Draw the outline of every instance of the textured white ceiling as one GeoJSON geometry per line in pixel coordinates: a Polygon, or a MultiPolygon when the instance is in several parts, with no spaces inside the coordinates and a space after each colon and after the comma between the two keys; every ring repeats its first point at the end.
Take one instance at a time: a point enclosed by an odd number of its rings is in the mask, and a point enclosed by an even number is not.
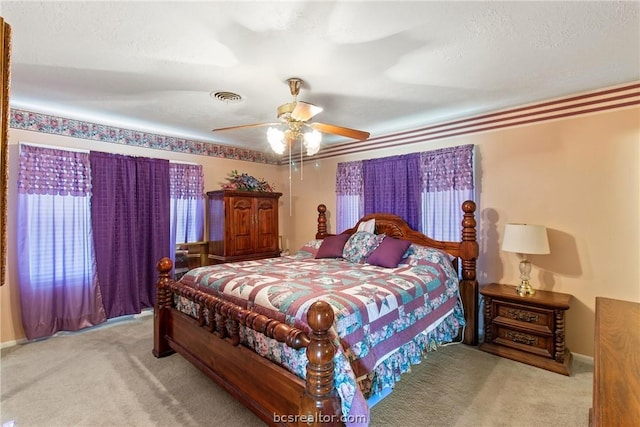
{"type": "MultiPolygon", "coordinates": [[[[298,76],[305,81],[299,99],[325,108],[313,121],[370,131],[373,137],[491,111],[623,83],[640,79],[640,2],[626,2],[404,2],[400,1],[196,2],[58,2],[2,1],[0,12],[13,29],[11,107],[133,129],[266,151],[265,127],[213,134],[211,128],[275,121],[276,107],[292,99],[285,79],[298,76]],[[224,103],[210,98],[210,91],[233,91],[244,97],[241,103],[224,103]]],[[[325,137],[325,143],[345,142],[344,138],[325,137]]]]}

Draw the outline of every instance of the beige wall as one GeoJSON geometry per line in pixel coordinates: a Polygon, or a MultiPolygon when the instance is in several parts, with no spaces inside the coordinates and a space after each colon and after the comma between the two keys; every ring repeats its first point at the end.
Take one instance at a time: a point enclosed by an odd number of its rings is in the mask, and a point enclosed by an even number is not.
{"type": "MultiPolygon", "coordinates": [[[[526,222],[544,224],[549,228],[551,255],[529,257],[533,264],[532,281],[536,287],[575,295],[567,317],[567,346],[575,353],[592,356],[595,296],[603,296],[640,302],[640,108],[636,107],[445,139],[403,147],[304,163],[302,180],[299,171],[294,169],[289,192],[288,168],[135,148],[15,130],[10,133],[10,157],[16,159],[18,141],[24,141],[181,160],[203,163],[207,190],[217,188],[230,169],[237,169],[275,182],[278,191],[282,191],[280,223],[285,248],[295,251],[315,235],[318,203],[327,204],[330,231],[336,232],[332,215],[335,211],[335,171],[338,162],[406,153],[464,144],[476,144],[476,172],[480,253],[478,277],[481,284],[497,281],[514,284],[518,282],[517,256],[499,250],[504,224],[508,222],[526,222]]],[[[15,186],[10,186],[9,203],[9,243],[8,286],[0,287],[1,343],[22,338],[17,297],[14,251],[15,245],[15,214],[11,206],[16,201],[15,186]]],[[[16,183],[16,163],[12,161],[9,181],[16,183]]]]}
{"type": "Polygon", "coordinates": [[[337,232],[331,215],[335,210],[335,173],[337,163],[371,157],[379,157],[464,144],[476,144],[476,175],[480,252],[478,278],[481,285],[493,282],[516,284],[519,280],[517,255],[499,251],[504,225],[508,222],[526,222],[548,226],[551,254],[530,256],[533,265],[532,282],[536,288],[572,294],[574,299],[567,315],[566,338],[568,347],[575,353],[593,355],[594,312],[596,295],[640,302],[640,155],[640,109],[636,107],[468,135],[394,149],[320,160],[315,167],[305,167],[304,182],[294,176],[292,196],[295,216],[289,236],[292,248],[298,248],[315,233],[316,207],[321,202],[328,206],[330,231],[337,232]]]}
{"type": "MultiPolygon", "coordinates": [[[[220,189],[220,183],[225,181],[227,174],[234,169],[262,178],[275,185],[277,191],[282,191],[284,184],[281,171],[282,167],[237,160],[217,158],[179,153],[161,150],[139,148],[123,145],[85,140],[81,139],[14,129],[10,129],[9,140],[9,160],[8,235],[7,280],[6,286],[0,287],[0,343],[7,343],[24,338],[24,332],[21,324],[19,294],[17,285],[16,248],[16,213],[15,209],[17,197],[17,173],[18,143],[21,142],[50,145],[62,148],[74,148],[130,155],[150,157],[203,164],[205,191],[220,189]]],[[[283,205],[281,201],[281,210],[283,205]]]]}

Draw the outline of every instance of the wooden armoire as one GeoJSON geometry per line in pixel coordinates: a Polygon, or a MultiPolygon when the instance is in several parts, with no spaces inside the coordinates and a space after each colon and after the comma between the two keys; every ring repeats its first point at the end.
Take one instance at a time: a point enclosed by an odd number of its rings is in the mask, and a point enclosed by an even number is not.
{"type": "Polygon", "coordinates": [[[207,214],[209,242],[208,258],[211,264],[276,257],[280,255],[278,221],[278,208],[279,198],[283,193],[219,190],[207,192],[207,214]]]}

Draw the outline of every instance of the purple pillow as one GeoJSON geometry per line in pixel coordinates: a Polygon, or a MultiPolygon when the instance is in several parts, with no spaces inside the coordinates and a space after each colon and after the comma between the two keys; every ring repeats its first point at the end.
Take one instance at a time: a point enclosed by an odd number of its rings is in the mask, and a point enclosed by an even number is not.
{"type": "Polygon", "coordinates": [[[409,241],[394,238],[386,236],[379,245],[369,256],[367,260],[368,264],[389,268],[396,268],[401,260],[404,254],[411,244],[409,241]]]}
{"type": "Polygon", "coordinates": [[[339,234],[325,237],[315,257],[316,259],[323,258],[342,258],[343,254],[343,249],[346,243],[350,236],[349,234],[339,234]]]}

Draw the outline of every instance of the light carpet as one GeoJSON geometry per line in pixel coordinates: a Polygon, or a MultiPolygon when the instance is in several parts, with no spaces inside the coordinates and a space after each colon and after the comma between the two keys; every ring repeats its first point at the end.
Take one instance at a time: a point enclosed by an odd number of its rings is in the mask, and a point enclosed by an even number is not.
{"type": "MultiPolygon", "coordinates": [[[[153,317],[148,315],[109,322],[105,325],[78,333],[59,334],[49,339],[3,349],[1,355],[1,389],[0,412],[3,426],[15,423],[15,427],[182,426],[264,426],[259,419],[178,354],[158,359],[151,354],[153,317]]],[[[591,401],[593,368],[590,364],[574,360],[572,376],[568,377],[495,356],[464,345],[450,345],[430,354],[402,378],[391,395],[371,410],[371,426],[510,426],[587,426],[591,401]]]]}

